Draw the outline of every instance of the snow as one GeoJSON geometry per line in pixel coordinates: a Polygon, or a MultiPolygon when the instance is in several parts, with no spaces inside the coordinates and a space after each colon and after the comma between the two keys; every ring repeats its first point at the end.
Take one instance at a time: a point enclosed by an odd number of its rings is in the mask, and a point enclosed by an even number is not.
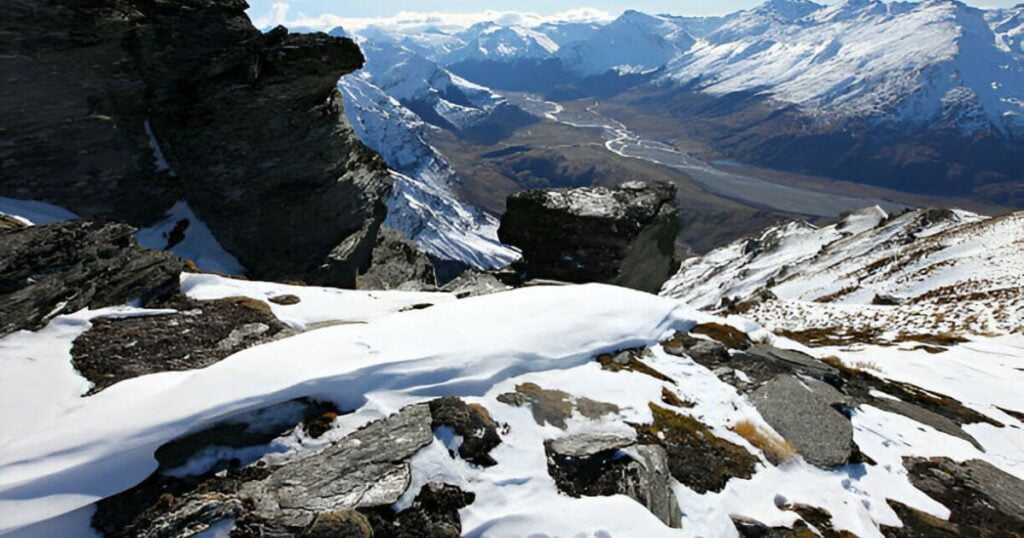
{"type": "Polygon", "coordinates": [[[181,291],[191,298],[198,300],[212,300],[230,297],[246,297],[266,302],[275,316],[293,329],[305,330],[330,324],[349,324],[364,323],[417,305],[442,303],[454,301],[455,297],[451,294],[426,292],[348,290],[310,286],[301,286],[255,281],[233,279],[211,274],[181,273],[181,291]],[[279,305],[268,300],[281,295],[294,295],[300,299],[299,303],[292,305],[279,305]]]}
{"type": "Polygon", "coordinates": [[[569,368],[589,362],[596,353],[653,342],[689,325],[690,311],[674,302],[638,292],[602,285],[532,288],[442,304],[429,309],[393,314],[363,324],[328,327],[246,350],[202,370],[161,373],[123,381],[65,410],[55,423],[38,423],[38,429],[5,445],[0,457],[0,532],[13,530],[76,510],[139,482],[157,467],[152,452],[164,442],[236,414],[303,396],[331,397],[345,408],[360,408],[377,392],[405,393],[409,398],[421,399],[440,394],[472,395],[482,393],[500,381],[526,372],[569,368]],[[280,368],[282,357],[287,357],[288,368],[280,368]]]}
{"type": "Polygon", "coordinates": [[[61,207],[40,201],[15,199],[11,198],[0,197],[0,213],[14,218],[28,225],[41,225],[79,219],[77,215],[61,207]]]}
{"type": "MultiPolygon", "coordinates": [[[[979,337],[937,356],[882,347],[811,350],[818,356],[835,355],[851,363],[867,358],[877,363],[881,375],[963,400],[966,405],[1014,427],[1000,428],[980,424],[964,426],[986,450],[895,414],[863,405],[853,412],[854,439],[876,463],[821,470],[797,458],[776,467],[729,428],[744,420],[772,432],[746,397],[688,357],[668,354],[655,343],[698,322],[719,321],[747,331],[755,340],[787,344],[744,318],[719,319],[697,312],[677,301],[605,285],[534,287],[457,301],[449,294],[351,291],[247,281],[212,275],[183,274],[182,290],[196,300],[242,295],[263,301],[280,294],[296,294],[302,301],[290,307],[269,303],[275,314],[302,334],[245,350],[205,369],[155,374],[124,381],[88,398],[79,398],[89,385],[72,370],[68,354],[72,341],[96,315],[157,315],[161,313],[125,308],[61,316],[37,333],[21,332],[0,339],[0,360],[12,365],[18,393],[0,392],[0,417],[17,428],[0,442],[0,532],[18,529],[17,535],[39,536],[56,527],[64,535],[78,535],[86,526],[92,502],[138,483],[155,469],[154,449],[173,438],[246,413],[288,414],[288,405],[266,409],[302,396],[331,400],[348,411],[322,439],[313,441],[297,430],[262,448],[237,450],[213,449],[190,460],[178,473],[198,472],[219,456],[287,462],[409,404],[451,394],[485,406],[497,422],[509,425],[492,455],[500,464],[482,469],[450,456],[449,449],[461,442],[451,431],[438,430],[435,441],[412,458],[412,485],[397,507],[407,506],[423,483],[442,480],[476,493],[476,502],[459,512],[466,536],[548,535],[736,536],[731,516],[749,517],[770,525],[791,525],[798,516],[782,507],[789,502],[823,507],[833,513],[833,525],[865,537],[879,537],[878,524],[900,524],[885,499],[892,499],[940,517],[949,517],[947,509],[912,487],[900,460],[905,456],[983,459],[1017,476],[1024,475],[1020,422],[999,409],[1022,411],[1014,393],[1024,379],[1020,366],[1021,336],[979,337]],[[678,483],[673,486],[684,515],[682,529],[668,529],[636,502],[623,496],[574,499],[559,493],[547,472],[543,441],[580,431],[631,432],[629,424],[651,421],[648,402],[659,402],[664,389],[695,405],[684,411],[706,424],[716,435],[746,448],[762,460],[752,479],[732,479],[722,492],[699,494],[678,483]],[[536,423],[529,409],[499,403],[498,396],[525,382],[616,405],[619,411],[594,420],[573,414],[565,430],[536,423]],[[606,372],[592,358],[599,353],[653,343],[647,364],[674,380],[671,384],[637,372],[606,372]],[[407,305],[433,303],[431,308],[402,312],[407,305]]],[[[212,528],[211,536],[230,530],[230,520],[212,528]]],[[[850,218],[862,228],[869,214],[850,218]]]]}
{"type": "Polygon", "coordinates": [[[193,261],[200,270],[233,275],[243,274],[245,270],[238,260],[223,248],[206,225],[194,213],[186,201],[178,201],[167,213],[164,219],[147,228],[141,229],[136,233],[136,238],[141,246],[156,250],[167,250],[169,235],[180,221],[187,221],[188,225],[184,232],[184,239],[168,250],[174,254],[193,261]]]}

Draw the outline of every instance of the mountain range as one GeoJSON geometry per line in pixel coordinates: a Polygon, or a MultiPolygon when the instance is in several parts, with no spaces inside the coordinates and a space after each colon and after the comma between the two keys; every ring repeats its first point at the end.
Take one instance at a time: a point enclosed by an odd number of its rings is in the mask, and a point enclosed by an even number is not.
{"type": "MultiPolygon", "coordinates": [[[[878,0],[845,0],[826,6],[806,0],[769,0],[760,6],[721,17],[684,17],[628,11],[611,21],[537,21],[535,25],[486,21],[464,28],[442,30],[434,26],[366,27],[357,32],[375,46],[398,47],[443,72],[499,93],[529,91],[561,103],[599,100],[609,115],[639,133],[710,161],[725,160],[761,166],[787,173],[842,180],[922,194],[966,197],[1009,206],[1022,205],[1024,113],[1024,6],[1007,9],[977,9],[954,0],[885,3],[878,0]]],[[[394,94],[429,123],[438,124],[435,107],[417,104],[431,99],[423,86],[416,97],[403,85],[394,94]]]]}

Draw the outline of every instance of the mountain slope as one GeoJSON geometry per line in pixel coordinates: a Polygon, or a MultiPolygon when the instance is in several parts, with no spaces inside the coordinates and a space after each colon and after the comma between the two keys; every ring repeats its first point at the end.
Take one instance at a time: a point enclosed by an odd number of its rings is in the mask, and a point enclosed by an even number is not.
{"type": "Polygon", "coordinates": [[[359,138],[380,153],[391,168],[400,173],[393,176],[395,183],[388,201],[388,214],[385,225],[401,230],[424,250],[437,258],[462,262],[483,269],[499,268],[517,258],[517,253],[497,240],[497,219],[459,201],[451,188],[459,179],[442,156],[426,142],[424,130],[431,128],[413,113],[372,83],[365,75],[342,77],[339,87],[346,99],[346,112],[359,138]]]}
{"type": "Polygon", "coordinates": [[[687,31],[682,21],[672,16],[653,16],[630,10],[612,22],[598,29],[585,39],[562,48],[558,54],[568,68],[582,75],[598,75],[614,69],[623,72],[642,72],[659,68],[667,64],[694,44],[695,40],[687,31]]]}
{"type": "Polygon", "coordinates": [[[916,210],[892,217],[875,207],[850,215],[834,225],[819,228],[801,222],[770,228],[758,237],[735,242],[703,256],[685,261],[676,276],[666,284],[662,293],[701,308],[735,305],[747,315],[773,329],[802,330],[810,328],[843,327],[848,333],[861,328],[884,331],[997,333],[1019,331],[1024,314],[1024,258],[1021,254],[1024,243],[1024,212],[990,219],[962,211],[916,210]]]}

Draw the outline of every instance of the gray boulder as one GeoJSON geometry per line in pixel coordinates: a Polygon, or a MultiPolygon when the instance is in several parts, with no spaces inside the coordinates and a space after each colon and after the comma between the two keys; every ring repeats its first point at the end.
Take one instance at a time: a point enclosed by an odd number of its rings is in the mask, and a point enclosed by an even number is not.
{"type": "Polygon", "coordinates": [[[126,225],[77,221],[0,231],[0,336],[21,329],[38,329],[58,314],[74,312],[86,307],[93,308],[124,304],[137,299],[147,305],[176,293],[179,287],[179,275],[186,267],[186,261],[172,255],[142,248],[135,241],[133,228],[126,225]]]}
{"type": "Polygon", "coordinates": [[[596,187],[524,191],[510,196],[499,230],[499,239],[522,250],[523,258],[514,266],[524,279],[547,279],[572,283],[595,282],[609,283],[656,293],[675,270],[674,246],[680,225],[675,201],[676,190],[673,185],[657,182],[628,182],[617,188],[596,187]]]}
{"type": "Polygon", "coordinates": [[[672,477],[669,471],[668,457],[664,448],[656,445],[636,445],[634,438],[613,434],[601,434],[587,433],[568,436],[545,442],[545,449],[548,459],[548,469],[559,490],[573,497],[594,496],[626,495],[643,505],[668,526],[678,529],[681,525],[681,512],[678,501],[672,489],[672,477]]]}
{"type": "Polygon", "coordinates": [[[378,232],[371,258],[371,264],[368,270],[357,277],[356,284],[357,289],[382,290],[400,289],[408,291],[431,290],[436,288],[434,268],[429,257],[399,231],[388,228],[381,228],[378,232]]]}
{"type": "Polygon", "coordinates": [[[845,402],[847,398],[829,385],[811,378],[801,378],[784,374],[775,377],[749,395],[752,402],[767,423],[795,447],[797,451],[807,462],[820,467],[827,468],[845,464],[850,460],[853,452],[853,430],[849,419],[834,408],[833,404],[845,402]]]}

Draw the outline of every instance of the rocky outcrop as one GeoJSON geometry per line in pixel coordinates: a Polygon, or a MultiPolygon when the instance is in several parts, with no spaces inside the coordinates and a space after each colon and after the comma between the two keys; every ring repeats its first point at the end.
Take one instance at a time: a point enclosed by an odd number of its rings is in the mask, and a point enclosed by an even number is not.
{"type": "Polygon", "coordinates": [[[156,220],[177,201],[184,199],[220,241],[255,276],[267,279],[287,278],[353,288],[357,274],[367,268],[379,225],[385,217],[389,180],[382,160],[357,140],[342,114],[342,101],[335,85],[338,77],[361,67],[364,59],[353,41],[320,34],[294,35],[281,28],[261,34],[245,16],[246,3],[236,0],[98,0],[94,2],[9,0],[0,29],[0,72],[11,73],[0,99],[5,141],[0,147],[0,196],[42,200],[60,205],[86,218],[107,218],[142,226],[156,220]]]}
{"type": "Polygon", "coordinates": [[[437,285],[433,265],[429,257],[399,231],[388,228],[380,228],[372,251],[370,268],[357,277],[357,288],[362,289],[383,290],[398,289],[410,291],[432,289],[437,285]]]}
{"type": "Polygon", "coordinates": [[[137,244],[133,235],[134,229],[126,225],[76,221],[71,222],[0,231],[0,335],[21,329],[37,330],[57,315],[83,309],[125,304],[137,300],[147,305],[176,293],[179,285],[179,275],[186,266],[185,261],[172,255],[144,249],[137,244]]]}
{"type": "Polygon", "coordinates": [[[673,477],[684,485],[699,493],[722,491],[731,478],[751,478],[758,460],[744,448],[718,437],[705,425],[693,417],[680,414],[652,403],[650,407],[653,417],[652,424],[636,426],[639,444],[662,446],[667,453],[670,471],[673,477]]]}
{"type": "Polygon", "coordinates": [[[681,511],[672,487],[672,478],[668,470],[669,464],[665,449],[655,445],[636,445],[634,439],[614,434],[585,433],[545,441],[544,445],[548,461],[548,470],[559,490],[573,497],[623,495],[632,498],[647,508],[667,526],[677,528],[681,526],[681,511]]]}
{"type": "Polygon", "coordinates": [[[911,482],[915,487],[951,510],[948,522],[955,527],[937,525],[928,518],[914,518],[915,527],[902,535],[897,528],[891,536],[914,536],[915,529],[920,535],[941,536],[940,529],[948,535],[979,536],[1019,536],[1024,528],[1024,481],[997,468],[985,461],[975,460],[956,462],[946,458],[905,458],[904,463],[911,482]]]}
{"type": "Polygon", "coordinates": [[[467,404],[457,397],[444,397],[429,402],[432,419],[432,427],[435,431],[442,427],[451,428],[454,434],[460,436],[462,440],[457,453],[468,462],[483,466],[492,466],[497,463],[488,453],[502,442],[498,434],[498,425],[491,417],[487,409],[478,404],[467,404]]]}
{"type": "Polygon", "coordinates": [[[676,268],[674,261],[674,242],[679,230],[678,211],[674,203],[676,192],[674,185],[656,182],[628,182],[617,188],[593,187],[573,189],[535,190],[520,192],[510,197],[499,231],[499,239],[522,250],[523,257],[515,266],[525,279],[550,279],[568,282],[604,282],[656,293],[676,268]]]}
{"type": "Polygon", "coordinates": [[[71,353],[75,368],[94,385],[91,392],[97,392],[122,380],[157,372],[183,370],[206,367],[243,349],[269,341],[289,333],[286,326],[275,317],[265,303],[241,297],[209,301],[193,301],[181,296],[160,305],[178,310],[171,314],[124,318],[120,317],[98,318],[91,321],[92,327],[75,340],[71,353]]]}
{"type": "Polygon", "coordinates": [[[164,445],[155,452],[161,469],[141,484],[99,502],[91,524],[107,536],[174,536],[202,531],[227,517],[235,520],[234,536],[294,536],[455,537],[462,531],[458,511],[472,502],[475,496],[448,484],[425,484],[408,508],[397,513],[391,508],[406,492],[412,480],[410,458],[434,440],[437,428],[450,427],[463,438],[466,460],[481,462],[499,441],[497,426],[483,407],[468,404],[457,398],[442,398],[431,402],[411,405],[385,418],[376,420],[318,451],[303,451],[281,463],[239,461],[226,447],[246,448],[245,454],[261,454],[257,449],[301,424],[307,436],[316,437],[327,431],[320,423],[339,416],[333,405],[303,399],[249,412],[164,445]],[[192,458],[203,453],[202,462],[210,463],[209,450],[212,446],[220,459],[204,468],[192,458]]]}

